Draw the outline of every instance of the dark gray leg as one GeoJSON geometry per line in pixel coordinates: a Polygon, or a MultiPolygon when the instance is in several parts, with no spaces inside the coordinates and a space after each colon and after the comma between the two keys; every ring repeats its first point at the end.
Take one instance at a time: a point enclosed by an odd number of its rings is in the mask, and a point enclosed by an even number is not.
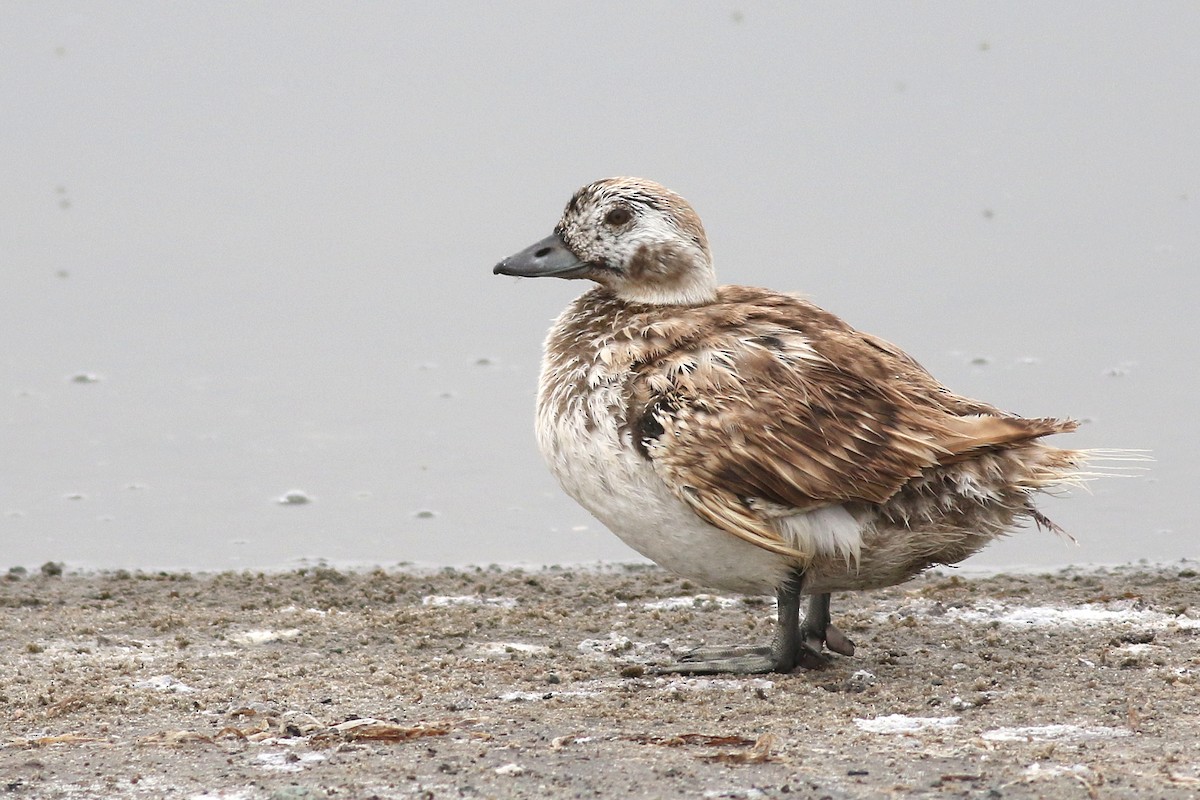
{"type": "Polygon", "coordinates": [[[822,666],[828,659],[821,651],[825,644],[835,652],[852,655],[855,647],[830,621],[829,594],[817,595],[810,598],[808,613],[802,626],[799,619],[799,612],[803,573],[799,573],[777,590],[778,609],[775,636],[772,646],[708,647],[696,649],[684,655],[678,663],[658,668],[658,673],[689,674],[731,674],[787,673],[799,666],[810,668],[822,666]]]}
{"type": "Polygon", "coordinates": [[[800,634],[807,650],[815,654],[821,654],[823,647],[842,655],[851,656],[855,653],[854,643],[831,622],[830,607],[830,594],[811,595],[805,619],[800,628],[800,634]]]}

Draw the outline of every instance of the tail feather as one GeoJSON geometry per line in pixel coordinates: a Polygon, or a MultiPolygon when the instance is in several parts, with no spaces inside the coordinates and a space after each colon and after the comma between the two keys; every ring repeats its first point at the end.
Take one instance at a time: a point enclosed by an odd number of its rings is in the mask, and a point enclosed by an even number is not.
{"type": "Polygon", "coordinates": [[[985,415],[970,415],[953,418],[947,425],[949,430],[945,439],[939,443],[947,452],[947,456],[940,460],[943,465],[975,457],[980,451],[1016,447],[1048,435],[1071,432],[1077,429],[1078,422],[1070,419],[1009,417],[985,415]]]}
{"type": "MultiPolygon", "coordinates": [[[[1027,490],[1053,494],[1056,488],[1071,486],[1087,489],[1087,483],[1097,478],[1122,477],[1132,477],[1148,468],[1133,466],[1109,466],[1114,462],[1142,463],[1153,460],[1146,451],[1110,449],[1067,450],[1039,444],[1041,452],[1038,459],[1030,463],[1031,469],[1029,477],[1020,483],[1027,490]],[[1103,472],[1093,468],[1100,465],[1107,467],[1103,472]]],[[[1074,536],[1050,519],[1027,500],[1025,513],[1041,529],[1047,530],[1078,544],[1074,536]]]]}
{"type": "Polygon", "coordinates": [[[1133,477],[1146,471],[1148,467],[1132,465],[1153,461],[1147,450],[1083,449],[1068,450],[1039,444],[1037,458],[1030,460],[1030,475],[1022,484],[1032,489],[1043,490],[1051,489],[1057,485],[1075,486],[1085,488],[1087,483],[1098,478],[1133,477]]]}

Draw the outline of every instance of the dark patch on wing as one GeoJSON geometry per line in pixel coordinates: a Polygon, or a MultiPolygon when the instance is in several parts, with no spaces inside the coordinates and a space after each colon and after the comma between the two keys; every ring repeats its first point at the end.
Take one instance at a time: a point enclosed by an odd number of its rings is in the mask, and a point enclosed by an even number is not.
{"type": "Polygon", "coordinates": [[[636,448],[643,457],[649,459],[649,450],[666,431],[660,417],[670,415],[675,411],[675,407],[670,399],[660,396],[651,401],[635,419],[632,427],[633,441],[636,448]]]}
{"type": "Polygon", "coordinates": [[[751,338],[750,341],[772,350],[779,351],[783,350],[784,346],[784,342],[778,337],[771,335],[762,335],[751,338]]]}

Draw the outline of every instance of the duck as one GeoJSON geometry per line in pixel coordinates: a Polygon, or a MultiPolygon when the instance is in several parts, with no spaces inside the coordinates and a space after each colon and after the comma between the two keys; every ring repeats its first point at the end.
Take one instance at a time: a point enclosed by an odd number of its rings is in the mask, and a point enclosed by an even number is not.
{"type": "Polygon", "coordinates": [[[649,179],[616,176],[588,184],[573,194],[550,235],[494,265],[493,274],[589,281],[594,285],[563,309],[545,338],[535,417],[538,449],[563,490],[631,548],[671,572],[708,588],[742,594],[776,596],[778,616],[770,645],[699,646],[657,671],[687,674],[787,673],[855,654],[855,644],[831,619],[831,594],[898,585],[937,565],[955,565],[1011,531],[1026,525],[1063,532],[1033,504],[1039,495],[1079,481],[1087,452],[1050,446],[1043,438],[1077,429],[1074,419],[1021,417],[950,391],[901,348],[856,328],[798,295],[761,288],[718,284],[705,230],[695,209],[680,195],[649,179]]]}

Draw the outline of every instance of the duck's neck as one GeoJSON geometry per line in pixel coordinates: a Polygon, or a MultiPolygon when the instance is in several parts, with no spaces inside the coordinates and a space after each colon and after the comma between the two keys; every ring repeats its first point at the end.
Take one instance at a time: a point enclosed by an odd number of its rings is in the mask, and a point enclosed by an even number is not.
{"type": "Polygon", "coordinates": [[[717,297],[717,284],[711,260],[706,251],[697,248],[669,246],[646,247],[639,248],[629,263],[621,279],[611,284],[610,288],[617,297],[627,302],[654,305],[693,306],[714,302],[717,297]]]}
{"type": "Polygon", "coordinates": [[[717,288],[714,282],[697,283],[682,286],[676,285],[667,287],[658,285],[642,286],[635,285],[622,287],[613,293],[622,301],[633,304],[678,306],[691,306],[704,305],[717,301],[717,288]]]}

